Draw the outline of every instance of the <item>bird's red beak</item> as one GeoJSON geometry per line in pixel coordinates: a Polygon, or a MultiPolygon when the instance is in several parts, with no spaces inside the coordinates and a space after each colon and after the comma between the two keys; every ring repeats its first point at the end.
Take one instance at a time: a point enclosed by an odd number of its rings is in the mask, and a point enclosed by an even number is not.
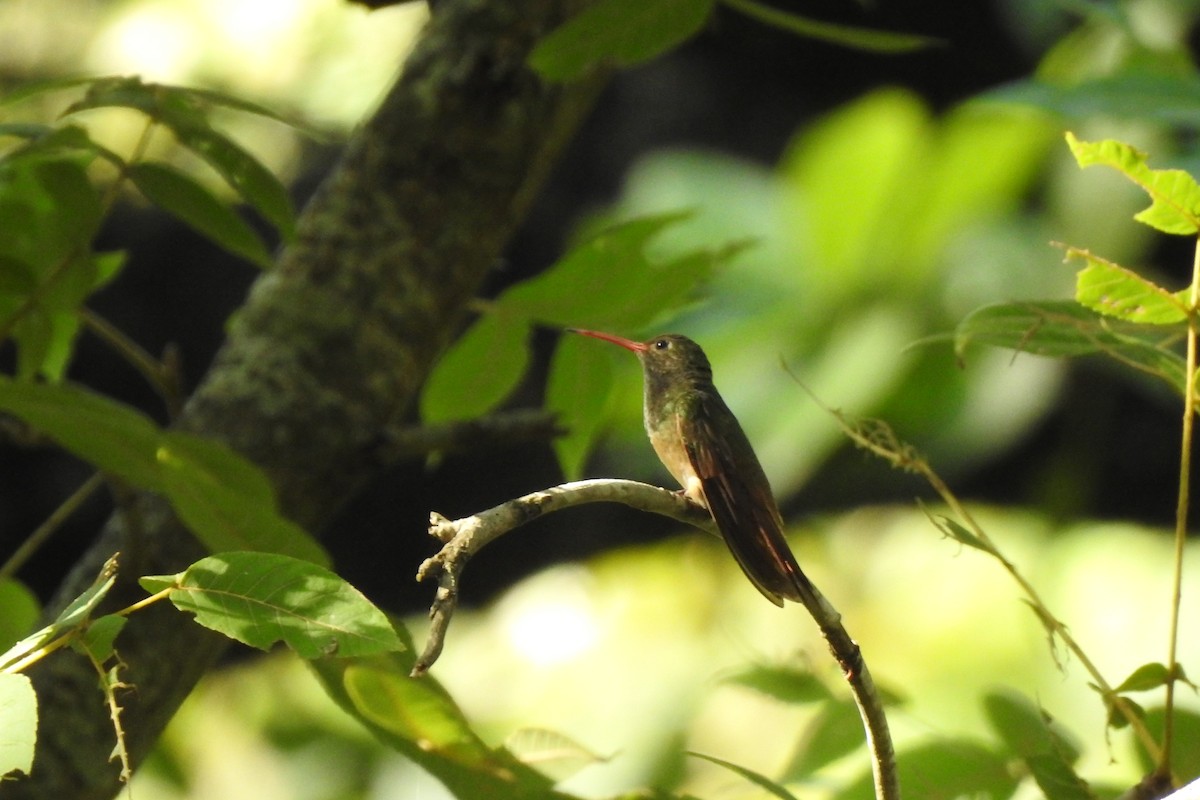
{"type": "Polygon", "coordinates": [[[606,341],[618,345],[636,353],[644,353],[647,349],[647,345],[643,343],[634,341],[610,334],[596,331],[573,328],[565,329],[570,332],[606,341]]]}

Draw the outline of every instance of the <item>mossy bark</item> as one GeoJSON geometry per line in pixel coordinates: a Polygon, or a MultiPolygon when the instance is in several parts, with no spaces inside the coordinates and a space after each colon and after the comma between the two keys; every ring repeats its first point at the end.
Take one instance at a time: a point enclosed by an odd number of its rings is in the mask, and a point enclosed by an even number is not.
{"type": "MultiPolygon", "coordinates": [[[[350,142],[342,158],[299,218],[297,238],[254,286],[208,376],[187,403],[179,427],[228,442],[267,471],[290,518],[317,532],[343,502],[382,468],[375,451],[383,431],[410,407],[431,366],[461,321],[466,306],[519,223],[560,146],[595,94],[596,83],[561,87],[544,84],[526,65],[526,56],[537,39],[565,19],[580,0],[445,0],[438,9],[390,93],[350,142]]],[[[59,652],[30,669],[41,707],[38,746],[32,777],[4,784],[3,797],[46,800],[108,798],[119,792],[118,766],[109,760],[115,737],[92,666],[70,652],[59,652]]],[[[132,616],[117,643],[130,691],[124,692],[122,722],[134,764],[140,762],[191,689],[228,643],[161,604],[132,616]]],[[[60,604],[82,592],[111,553],[120,550],[122,583],[111,594],[115,605],[144,596],[133,580],[140,574],[176,573],[204,553],[162,500],[146,494],[113,519],[59,590],[60,604]]]]}

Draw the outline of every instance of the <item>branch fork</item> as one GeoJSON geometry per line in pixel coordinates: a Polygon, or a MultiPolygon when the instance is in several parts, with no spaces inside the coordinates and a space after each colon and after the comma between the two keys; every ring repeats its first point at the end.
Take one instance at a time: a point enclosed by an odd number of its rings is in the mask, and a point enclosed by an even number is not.
{"type": "MultiPolygon", "coordinates": [[[[440,655],[449,623],[457,605],[459,581],[468,561],[484,546],[517,527],[554,511],[593,502],[615,502],[668,517],[717,535],[717,529],[707,509],[677,492],[634,481],[614,479],[595,479],[567,483],[519,497],[478,513],[453,521],[436,512],[430,514],[429,534],[444,544],[439,552],[422,563],[416,575],[418,581],[437,579],[438,587],[430,612],[431,626],[424,649],[411,671],[413,678],[424,675],[440,655]]],[[[813,599],[804,605],[819,627],[843,673],[862,717],[872,764],[877,800],[900,800],[894,752],[881,702],[858,646],[842,625],[840,614],[814,586],[813,599]]]]}

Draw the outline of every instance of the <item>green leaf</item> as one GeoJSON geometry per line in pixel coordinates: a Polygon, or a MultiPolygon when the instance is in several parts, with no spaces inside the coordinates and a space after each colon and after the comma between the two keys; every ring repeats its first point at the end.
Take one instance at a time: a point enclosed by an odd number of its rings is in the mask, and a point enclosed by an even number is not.
{"type": "Polygon", "coordinates": [[[281,640],[303,658],[309,659],[336,654],[347,657],[385,652],[403,647],[386,615],[369,602],[359,591],[332,572],[306,561],[272,553],[232,552],[211,556],[194,563],[178,577],[177,586],[168,597],[179,609],[193,613],[200,624],[253,647],[265,650],[281,640]]]}
{"type": "Polygon", "coordinates": [[[1052,800],[1094,800],[1094,796],[1087,784],[1077,774],[1071,765],[1079,758],[1080,750],[1052,721],[1046,713],[1025,698],[1013,692],[992,692],[985,696],[984,707],[990,722],[1005,744],[1026,763],[1035,780],[1046,796],[1052,800]]]}
{"type": "Polygon", "coordinates": [[[499,314],[485,314],[458,339],[438,362],[428,380],[421,396],[421,417],[427,423],[473,418],[490,410],[507,397],[523,377],[529,359],[528,344],[529,329],[527,323],[499,314]]]}
{"type": "Polygon", "coordinates": [[[173,588],[176,584],[179,575],[153,575],[149,576],[142,576],[138,578],[139,585],[151,595],[173,588]]]}
{"type": "Polygon", "coordinates": [[[344,680],[347,692],[358,711],[375,724],[407,739],[423,743],[426,747],[444,752],[462,761],[483,764],[491,760],[491,751],[470,728],[461,712],[442,692],[432,690],[424,682],[393,671],[367,666],[352,666],[346,669],[344,680]]]}
{"type": "Polygon", "coordinates": [[[14,772],[29,774],[32,768],[38,727],[37,698],[31,682],[27,676],[19,674],[0,674],[0,778],[14,772]]]}
{"type": "Polygon", "coordinates": [[[162,164],[144,162],[130,165],[126,173],[146,198],[178,218],[229,251],[265,268],[271,264],[271,257],[264,244],[246,223],[233,210],[191,177],[180,171],[162,164]]]}
{"type": "Polygon", "coordinates": [[[629,219],[603,228],[584,239],[544,273],[505,292],[496,302],[507,312],[558,326],[585,327],[609,330],[641,330],[656,319],[679,311],[697,287],[707,281],[715,269],[746,248],[746,242],[731,243],[718,248],[695,250],[656,260],[651,254],[652,240],[668,227],[690,217],[690,212],[674,211],[629,219]]]}
{"type": "Polygon", "coordinates": [[[1049,301],[990,305],[974,311],[961,321],[954,334],[956,353],[961,359],[971,345],[982,344],[1007,348],[1040,356],[1063,357],[1102,354],[1166,381],[1181,395],[1186,391],[1184,358],[1170,348],[1175,342],[1171,332],[1104,317],[1072,301],[1049,301]]]}
{"type": "Polygon", "coordinates": [[[1187,316],[1186,295],[1173,294],[1136,273],[1077,248],[1067,248],[1067,259],[1075,257],[1085,260],[1087,266],[1077,273],[1076,299],[1080,304],[1100,313],[1143,324],[1171,324],[1184,321],[1187,316]]]}
{"type": "Polygon", "coordinates": [[[286,242],[294,238],[294,211],[288,194],[275,175],[250,154],[233,141],[209,127],[192,125],[173,129],[180,143],[199,155],[218,172],[235,191],[278,229],[286,242]]]}
{"type": "Polygon", "coordinates": [[[795,796],[782,786],[757,772],[737,764],[718,758],[693,751],[687,753],[692,756],[726,768],[781,800],[796,800],[795,796]]]}
{"type": "Polygon", "coordinates": [[[409,652],[362,659],[320,659],[309,663],[333,700],[383,741],[439,779],[457,798],[487,798],[493,800],[567,800],[567,796],[553,791],[549,780],[502,750],[488,748],[470,726],[447,692],[430,676],[414,679],[407,676],[413,660],[409,652]]]}
{"type": "Polygon", "coordinates": [[[1200,93],[1200,78],[1191,73],[1171,75],[1127,70],[1117,74],[1066,85],[1057,85],[1039,80],[1024,80],[1006,84],[983,94],[980,98],[985,102],[1031,106],[1076,119],[1090,119],[1100,116],[1111,119],[1136,120],[1141,123],[1152,121],[1187,127],[1200,126],[1200,111],[1195,100],[1200,93]]]}
{"type": "Polygon", "coordinates": [[[89,655],[96,662],[102,664],[115,654],[114,645],[115,639],[128,621],[125,617],[114,615],[105,615],[89,623],[85,629],[82,637],[73,643],[73,647],[89,655]]]}
{"type": "Polygon", "coordinates": [[[932,523],[948,537],[966,546],[985,552],[995,554],[994,549],[957,521],[950,517],[934,513],[926,507],[924,503],[918,501],[918,504],[932,523]]]}
{"type": "Polygon", "coordinates": [[[852,701],[829,702],[822,706],[806,730],[782,776],[783,781],[809,780],[817,770],[865,746],[860,713],[852,701]]]}
{"type": "Polygon", "coordinates": [[[626,67],[647,61],[680,44],[698,31],[711,13],[713,0],[600,0],[549,34],[534,48],[529,57],[529,64],[546,79],[565,81],[578,79],[592,69],[605,66],[626,67]]]}
{"type": "Polygon", "coordinates": [[[588,766],[610,760],[596,754],[560,732],[541,728],[523,728],[513,732],[505,740],[505,748],[524,764],[534,767],[557,782],[565,780],[588,766]]]}
{"type": "Polygon", "coordinates": [[[770,665],[754,665],[736,672],[725,678],[722,682],[750,689],[777,700],[792,704],[803,704],[831,700],[832,696],[824,684],[809,672],[791,667],[770,665]]]}
{"type": "Polygon", "coordinates": [[[156,457],[159,435],[159,428],[144,414],[108,398],[71,385],[49,385],[15,381],[0,377],[0,408],[13,414],[84,460],[140,488],[155,490],[160,488],[159,468],[156,457]]]}
{"type": "Polygon", "coordinates": [[[989,721],[1004,743],[1016,754],[1022,757],[1051,753],[1058,754],[1069,764],[1078,760],[1080,753],[1078,746],[1072,743],[1043,710],[1021,695],[1012,691],[992,691],[984,696],[984,708],[989,721]]]}
{"type": "Polygon", "coordinates": [[[188,98],[199,104],[222,106],[237,111],[269,119],[283,124],[304,134],[310,138],[321,139],[320,135],[314,128],[310,128],[267,107],[218,90],[181,86],[170,86],[160,88],[188,98]]]}
{"type": "Polygon", "coordinates": [[[1192,177],[1182,170],[1150,170],[1146,163],[1146,154],[1126,144],[1112,140],[1089,142],[1079,140],[1069,131],[1065,137],[1080,167],[1104,165],[1115,169],[1140,186],[1151,196],[1152,206],[1135,215],[1135,219],[1166,233],[1188,235],[1200,231],[1200,187],[1192,177]]]}
{"type": "Polygon", "coordinates": [[[0,653],[29,633],[38,620],[40,613],[40,603],[32,591],[21,582],[14,579],[0,579],[0,653]]]}
{"type": "Polygon", "coordinates": [[[605,416],[604,411],[611,393],[612,371],[610,356],[599,347],[589,347],[579,336],[567,336],[560,341],[551,361],[546,388],[545,406],[555,415],[558,424],[568,431],[567,436],[554,438],[553,445],[565,477],[570,481],[581,477],[586,458],[594,445],[605,416]]]}
{"type": "Polygon", "coordinates": [[[85,622],[115,584],[117,568],[117,556],[113,555],[105,563],[91,585],[64,608],[50,627],[60,630],[77,627],[85,622]]]}
{"type": "Polygon", "coordinates": [[[53,126],[38,123],[18,122],[0,123],[0,137],[11,137],[32,140],[46,136],[56,130],[53,126]]]}
{"type": "Polygon", "coordinates": [[[152,118],[173,126],[205,122],[207,107],[217,105],[270,119],[299,129],[296,124],[264,106],[215,90],[144,82],[138,77],[107,77],[75,80],[74,84],[90,84],[85,96],[70,107],[64,115],[91,109],[107,107],[124,107],[139,110],[152,118]]]}
{"type": "MultiPolygon", "coordinates": [[[[1103,696],[1107,713],[1106,724],[1114,730],[1123,730],[1130,726],[1130,720],[1111,696],[1103,696]]],[[[1147,719],[1147,712],[1141,705],[1127,696],[1121,695],[1121,700],[1135,718],[1143,720],[1147,719]]],[[[1099,692],[1099,688],[1088,684],[1099,692]]]]}
{"type": "MultiPolygon", "coordinates": [[[[1200,742],[1200,713],[1192,709],[1181,707],[1177,704],[1173,710],[1174,746],[1171,761],[1173,773],[1186,779],[1193,779],[1200,774],[1200,747],[1195,746],[1195,742],[1200,742]]],[[[1128,740],[1138,762],[1142,767],[1143,772],[1148,773],[1157,767],[1141,747],[1137,743],[1136,737],[1130,737],[1128,740]]],[[[1162,731],[1165,719],[1165,712],[1162,707],[1149,709],[1145,715],[1146,726],[1153,731],[1162,731]]]]}
{"type": "Polygon", "coordinates": [[[1148,691],[1167,685],[1170,678],[1170,673],[1166,666],[1160,663],[1147,663],[1134,670],[1114,691],[1119,692],[1148,691]]]}
{"type": "Polygon", "coordinates": [[[11,105],[48,92],[59,91],[93,83],[96,79],[91,76],[80,76],[76,75],[32,81],[24,83],[0,96],[0,106],[11,105]]]}
{"type": "Polygon", "coordinates": [[[750,17],[782,30],[804,37],[856,49],[885,53],[904,53],[944,44],[941,40],[925,36],[867,29],[811,19],[751,0],[721,0],[724,4],[750,17]]]}
{"type": "Polygon", "coordinates": [[[78,628],[84,624],[115,583],[117,563],[115,554],[103,565],[99,574],[90,587],[69,603],[51,624],[33,633],[16,643],[0,656],[0,670],[9,670],[16,664],[37,651],[57,637],[78,628]]]}
{"type": "Polygon", "coordinates": [[[302,528],[281,515],[273,486],[259,468],[221,442],[175,431],[163,433],[156,455],[161,471],[163,491],[182,520],[212,552],[238,550],[277,553],[327,567],[329,559],[323,548],[302,528]]]}
{"type": "MultiPolygon", "coordinates": [[[[921,787],[921,800],[954,800],[965,797],[986,797],[992,800],[1004,800],[1016,791],[1018,780],[1011,771],[1006,757],[982,745],[963,739],[926,741],[902,751],[896,755],[900,786],[921,787]]],[[[833,795],[838,800],[874,800],[874,791],[869,770],[842,791],[833,795]]]]}

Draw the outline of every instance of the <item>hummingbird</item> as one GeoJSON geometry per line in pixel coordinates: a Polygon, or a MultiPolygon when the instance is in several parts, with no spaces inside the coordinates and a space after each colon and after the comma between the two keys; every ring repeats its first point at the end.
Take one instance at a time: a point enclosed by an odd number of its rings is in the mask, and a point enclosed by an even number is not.
{"type": "Polygon", "coordinates": [[[741,426],[714,386],[709,360],[698,344],[682,335],[663,334],[642,343],[599,331],[570,328],[571,332],[613,343],[636,353],[642,365],[644,380],[644,425],[652,446],[668,472],[680,483],[684,495],[708,509],[724,541],[752,584],[775,605],[782,606],[785,599],[801,602],[811,608],[818,594],[798,565],[782,533],[782,519],[767,478],[741,426]]]}

